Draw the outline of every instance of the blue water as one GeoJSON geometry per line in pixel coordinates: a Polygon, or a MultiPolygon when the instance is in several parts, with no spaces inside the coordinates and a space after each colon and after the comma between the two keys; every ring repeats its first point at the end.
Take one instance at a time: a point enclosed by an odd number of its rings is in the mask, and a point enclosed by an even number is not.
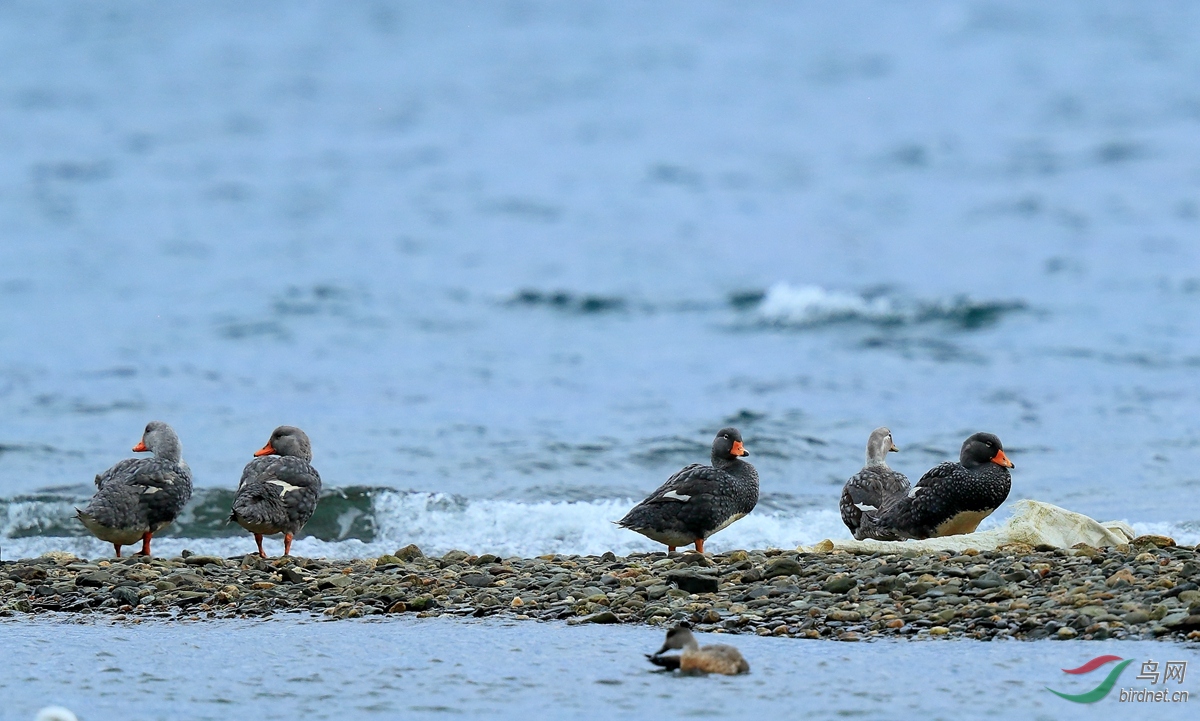
{"type": "Polygon", "coordinates": [[[189,718],[193,719],[552,718],[924,718],[933,721],[968,718],[1069,719],[1185,719],[1200,698],[1197,648],[1151,642],[885,642],[865,644],[705,634],[700,643],[727,642],[738,646],[752,667],[747,677],[686,677],[656,670],[642,656],[661,647],[661,629],[583,626],[572,628],[556,623],[405,618],[401,620],[313,622],[290,621],[115,624],[0,622],[12,671],[0,677],[1,721],[29,721],[41,706],[52,703],[71,707],[84,719],[189,718]],[[1109,654],[1132,660],[1107,698],[1084,707],[1055,697],[1045,687],[1075,694],[1093,690],[1114,666],[1073,677],[1060,671],[1109,654]],[[1188,702],[1120,703],[1120,688],[1188,691],[1188,702]],[[1184,682],[1136,680],[1144,661],[1157,661],[1160,675],[1168,661],[1185,661],[1184,682]]]}
{"type": "MultiPolygon", "coordinates": [[[[381,533],[334,550],[303,538],[298,553],[355,552],[358,542],[530,553],[650,549],[654,544],[606,523],[683,464],[703,460],[714,429],[738,424],[763,478],[761,510],[712,541],[713,549],[812,542],[841,532],[834,501],[874,426],[889,425],[902,451],[893,464],[915,479],[979,429],[998,433],[1016,464],[1013,493],[1196,542],[1200,277],[1195,239],[1200,225],[1200,9],[1191,3],[859,2],[816,5],[653,2],[633,8],[601,2],[182,4],[13,2],[0,7],[0,527],[7,557],[63,546],[101,556],[103,544],[62,537],[74,496],[136,443],[146,420],[165,419],[177,429],[200,488],[233,487],[248,457],[283,422],[306,429],[326,485],[394,490],[368,509],[381,533]]],[[[232,550],[233,539],[190,540],[186,528],[165,546],[232,550]]]]}

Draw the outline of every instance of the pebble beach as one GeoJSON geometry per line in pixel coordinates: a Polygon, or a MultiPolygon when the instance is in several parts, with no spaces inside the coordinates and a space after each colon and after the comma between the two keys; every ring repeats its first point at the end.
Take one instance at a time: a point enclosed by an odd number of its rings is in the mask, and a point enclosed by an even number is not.
{"type": "Polygon", "coordinates": [[[709,556],[691,553],[506,558],[455,551],[431,558],[412,545],[374,559],[230,558],[190,554],[175,558],[132,558],[90,561],[56,553],[0,565],[0,617],[48,614],[100,614],[113,620],[250,618],[295,613],[338,619],[413,613],[419,618],[503,616],[519,620],[564,620],[569,623],[666,625],[686,620],[703,632],[857,641],[885,638],[1052,639],[1200,640],[1200,559],[1195,548],[1181,547],[1165,536],[1142,536],[1126,547],[1057,549],[1016,544],[995,550],[920,555],[900,549],[895,553],[737,551],[709,556]]]}

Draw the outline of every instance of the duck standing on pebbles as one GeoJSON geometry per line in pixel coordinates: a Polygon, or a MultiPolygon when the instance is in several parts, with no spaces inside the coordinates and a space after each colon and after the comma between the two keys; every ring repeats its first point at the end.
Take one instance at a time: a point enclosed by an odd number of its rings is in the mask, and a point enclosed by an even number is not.
{"type": "Polygon", "coordinates": [[[132,450],[136,452],[153,452],[152,458],[132,458],[121,461],[95,478],[97,491],[84,510],[76,509],[78,518],[98,538],[113,544],[117,558],[121,558],[121,546],[142,541],[142,549],[138,555],[151,556],[151,540],[154,533],[174,521],[192,494],[192,478],[190,468],[182,459],[180,441],[172,428],[164,422],[152,421],[146,426],[142,439],[132,450]]]}
{"type": "Polygon", "coordinates": [[[321,480],[319,474],[310,464],[312,457],[310,440],[302,430],[289,426],[281,426],[275,429],[266,445],[254,453],[255,459],[249,462],[244,469],[229,518],[254,534],[260,557],[266,558],[262,543],[263,535],[284,533],[284,555],[289,556],[294,535],[300,531],[314,513],[321,492],[321,480]]]}
{"type": "Polygon", "coordinates": [[[662,648],[654,654],[647,654],[647,659],[652,663],[670,670],[679,669],[684,672],[718,673],[728,675],[735,675],[750,672],[749,664],[735,647],[721,644],[700,646],[694,636],[688,623],[684,622],[668,631],[662,648]],[[662,656],[664,652],[674,649],[682,649],[681,655],[662,656]]]}
{"type": "Polygon", "coordinates": [[[647,498],[633,508],[617,524],[666,545],[671,553],[678,547],[694,543],[697,551],[703,553],[705,539],[753,511],[759,496],[759,478],[754,466],[740,459],[749,455],[743,446],[741,433],[735,428],[730,427],[719,430],[712,444],[712,466],[692,464],[677,472],[647,498]]]}
{"type": "Polygon", "coordinates": [[[1011,489],[1010,469],[1015,467],[1005,454],[999,438],[991,433],[976,433],[965,440],[961,448],[959,463],[945,462],[929,470],[908,493],[895,499],[877,512],[869,511],[865,513],[875,525],[901,539],[923,539],[970,533],[974,532],[980,523],[1005,501],[1011,489]]]}
{"type": "Polygon", "coordinates": [[[884,426],[872,431],[867,443],[867,457],[865,466],[846,482],[840,500],[841,518],[857,540],[872,538],[880,540],[898,540],[894,533],[873,523],[873,518],[864,514],[883,508],[887,500],[904,496],[910,490],[910,483],[906,476],[888,467],[886,457],[889,452],[899,452],[893,441],[891,431],[884,426]]]}

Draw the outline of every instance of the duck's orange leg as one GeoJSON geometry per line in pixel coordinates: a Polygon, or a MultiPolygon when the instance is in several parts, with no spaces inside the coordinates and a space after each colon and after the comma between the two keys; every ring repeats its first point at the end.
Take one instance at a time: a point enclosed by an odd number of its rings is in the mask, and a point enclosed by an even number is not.
{"type": "Polygon", "coordinates": [[[695,548],[697,552],[703,554],[704,552],[704,538],[697,538],[695,541],[695,548]]]}
{"type": "Polygon", "coordinates": [[[284,545],[285,543],[284,554],[286,556],[291,556],[290,550],[292,542],[294,537],[292,533],[285,533],[284,538],[284,545]]]}
{"type": "Polygon", "coordinates": [[[262,545],[263,539],[263,535],[259,533],[253,533],[254,537],[256,541],[257,546],[260,557],[265,559],[267,557],[265,553],[262,545]]]}
{"type": "Polygon", "coordinates": [[[137,555],[147,557],[151,556],[150,546],[151,547],[152,532],[146,532],[142,538],[143,543],[141,551],[137,555]]]}
{"type": "Polygon", "coordinates": [[[117,543],[113,543],[116,558],[122,558],[121,551],[121,545],[117,543]]]}
{"type": "Polygon", "coordinates": [[[676,547],[671,545],[668,545],[668,553],[672,553],[676,551],[676,547]]]}

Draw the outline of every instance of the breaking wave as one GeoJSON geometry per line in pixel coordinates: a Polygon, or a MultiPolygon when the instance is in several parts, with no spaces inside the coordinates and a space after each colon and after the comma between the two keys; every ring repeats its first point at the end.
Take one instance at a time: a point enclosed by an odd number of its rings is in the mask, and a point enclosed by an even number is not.
{"type": "MultiPolygon", "coordinates": [[[[413,542],[427,553],[439,555],[453,549],[507,556],[533,556],[556,553],[594,555],[609,551],[623,555],[631,552],[661,550],[662,546],[611,523],[625,513],[635,501],[628,499],[518,501],[491,499],[470,499],[450,495],[365,487],[328,488],[317,511],[296,544],[297,555],[340,558],[381,555],[413,542]]],[[[51,550],[70,551],[82,557],[106,557],[112,548],[90,536],[74,518],[74,507],[87,500],[88,487],[54,489],[0,501],[0,553],[5,560],[35,556],[51,550]]],[[[764,502],[756,512],[713,537],[706,546],[717,552],[741,548],[787,548],[848,536],[837,512],[831,509],[783,509],[764,502]]],[[[253,550],[252,537],[236,525],[225,523],[233,492],[222,489],[199,489],[178,521],[154,539],[157,554],[174,555],[185,549],[199,553],[233,556],[253,550]]],[[[1200,522],[1132,524],[1139,533],[1161,533],[1189,546],[1200,542],[1200,522]]],[[[281,540],[268,538],[271,553],[281,552],[281,540]]]]}
{"type": "MultiPolygon", "coordinates": [[[[613,524],[635,503],[629,499],[602,499],[586,501],[522,501],[466,498],[438,493],[406,492],[380,488],[347,487],[328,489],[297,545],[297,554],[336,557],[377,555],[414,542],[427,552],[440,554],[453,549],[509,555],[626,553],[661,549],[660,545],[613,524]]],[[[82,486],[0,500],[0,541],[4,559],[38,555],[50,550],[69,550],[85,557],[106,556],[112,547],[91,537],[74,517],[74,507],[86,502],[89,488],[82,486]]],[[[235,524],[224,523],[234,494],[224,489],[199,489],[178,521],[154,538],[159,553],[177,553],[185,548],[195,552],[235,555],[254,547],[250,535],[235,524]]],[[[763,509],[737,523],[709,542],[713,549],[790,547],[838,534],[842,522],[835,511],[775,512],[763,509]]]]}
{"type": "MultiPolygon", "coordinates": [[[[945,300],[925,300],[908,298],[885,291],[851,292],[825,289],[818,286],[793,286],[787,283],[777,283],[769,288],[751,311],[756,324],[781,327],[801,328],[843,322],[858,322],[879,325],[901,325],[931,323],[944,323],[962,329],[974,329],[994,324],[1009,313],[1027,310],[1027,305],[1021,300],[975,300],[964,295],[945,300]]],[[[739,296],[739,300],[730,302],[744,307],[749,304],[739,296]]]]}

